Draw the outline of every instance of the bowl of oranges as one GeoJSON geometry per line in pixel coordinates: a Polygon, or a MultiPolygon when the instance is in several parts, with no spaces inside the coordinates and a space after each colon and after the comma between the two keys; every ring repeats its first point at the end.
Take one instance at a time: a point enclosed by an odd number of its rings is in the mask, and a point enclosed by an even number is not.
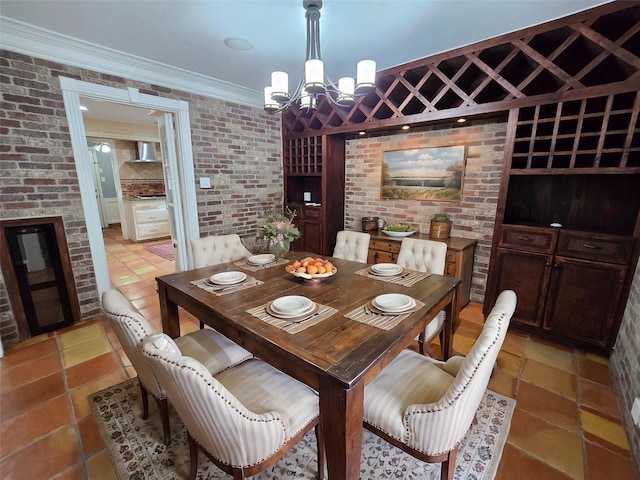
{"type": "Polygon", "coordinates": [[[302,279],[304,283],[315,285],[334,275],[337,271],[337,270],[330,260],[320,258],[307,257],[295,261],[286,266],[285,270],[295,276],[302,279]]]}

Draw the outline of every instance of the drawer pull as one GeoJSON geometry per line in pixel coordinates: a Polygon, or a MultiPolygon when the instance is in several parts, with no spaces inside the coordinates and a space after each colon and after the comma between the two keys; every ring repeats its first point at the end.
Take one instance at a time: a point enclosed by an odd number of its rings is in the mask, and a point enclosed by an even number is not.
{"type": "Polygon", "coordinates": [[[519,236],[518,239],[519,240],[523,242],[529,242],[533,241],[533,239],[529,237],[527,237],[519,236]]]}
{"type": "Polygon", "coordinates": [[[585,243],[581,246],[588,249],[596,250],[601,249],[601,247],[597,245],[585,243]]]}

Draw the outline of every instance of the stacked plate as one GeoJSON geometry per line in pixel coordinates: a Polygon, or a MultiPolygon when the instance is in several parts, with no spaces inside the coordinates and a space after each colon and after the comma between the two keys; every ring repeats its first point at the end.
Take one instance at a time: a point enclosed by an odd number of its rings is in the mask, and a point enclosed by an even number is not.
{"type": "Polygon", "coordinates": [[[291,295],[289,296],[279,297],[268,305],[267,309],[270,314],[277,317],[291,319],[311,314],[317,310],[317,304],[306,297],[302,296],[291,295]]]}
{"type": "Polygon", "coordinates": [[[409,296],[402,294],[383,294],[374,298],[371,303],[373,307],[382,312],[390,314],[397,314],[405,312],[412,309],[416,306],[416,300],[409,296]]]}
{"type": "Polygon", "coordinates": [[[272,263],[275,261],[275,255],[271,254],[258,254],[260,255],[255,255],[248,258],[247,262],[253,265],[264,265],[272,263]]]}
{"type": "Polygon", "coordinates": [[[238,271],[228,271],[224,272],[218,273],[209,278],[209,280],[212,284],[221,285],[231,285],[236,284],[242,282],[246,279],[246,274],[238,271]]]}
{"type": "Polygon", "coordinates": [[[370,273],[381,276],[393,276],[398,275],[403,272],[403,267],[399,265],[392,263],[378,263],[380,264],[375,264],[370,267],[370,273]]]}

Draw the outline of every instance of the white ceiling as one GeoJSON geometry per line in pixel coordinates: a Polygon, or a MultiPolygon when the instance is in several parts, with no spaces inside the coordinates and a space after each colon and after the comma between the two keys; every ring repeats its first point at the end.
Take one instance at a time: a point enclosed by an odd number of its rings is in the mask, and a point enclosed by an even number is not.
{"type": "MultiPolygon", "coordinates": [[[[108,49],[251,89],[256,94],[269,84],[271,70],[283,70],[289,73],[291,91],[301,77],[305,55],[306,22],[301,0],[0,0],[0,20],[9,19],[108,49]],[[237,37],[250,41],[254,47],[248,51],[231,50],[223,43],[226,37],[237,37]]],[[[326,73],[335,81],[342,76],[355,76],[355,66],[358,60],[370,58],[377,62],[377,69],[381,70],[570,14],[608,2],[597,0],[324,0],[320,22],[322,55],[326,73]]],[[[107,105],[96,105],[87,115],[109,119],[107,105]]],[[[142,112],[139,122],[145,123],[147,112],[123,111],[125,119],[142,112]]]]}

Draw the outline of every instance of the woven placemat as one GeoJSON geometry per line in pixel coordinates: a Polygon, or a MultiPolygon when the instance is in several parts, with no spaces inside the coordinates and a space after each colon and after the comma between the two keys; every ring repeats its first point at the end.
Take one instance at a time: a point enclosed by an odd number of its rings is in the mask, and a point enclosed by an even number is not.
{"type": "Polygon", "coordinates": [[[281,329],[289,333],[294,334],[302,331],[328,318],[336,313],[338,309],[320,304],[318,304],[319,308],[315,313],[305,318],[293,320],[278,318],[271,315],[266,310],[269,303],[256,307],[245,311],[248,313],[270,325],[281,329]]]}
{"type": "Polygon", "coordinates": [[[377,280],[400,285],[403,286],[410,287],[422,280],[430,276],[432,274],[425,272],[421,272],[405,269],[402,274],[393,276],[384,276],[372,274],[370,271],[370,267],[366,267],[366,268],[356,271],[356,274],[377,280]]]}
{"type": "Polygon", "coordinates": [[[258,271],[265,269],[274,267],[284,265],[290,262],[290,260],[284,259],[279,259],[274,262],[268,264],[262,265],[254,265],[250,263],[245,259],[234,262],[234,265],[253,272],[258,271]]]}
{"type": "Polygon", "coordinates": [[[424,306],[423,302],[416,300],[416,306],[409,311],[398,315],[390,315],[377,313],[371,310],[368,302],[345,315],[345,317],[371,326],[385,330],[389,330],[393,328],[420,308],[424,306]]]}
{"type": "Polygon", "coordinates": [[[224,285],[212,285],[206,281],[211,277],[189,282],[189,283],[219,296],[235,292],[263,284],[265,283],[250,276],[247,276],[245,280],[240,284],[224,285]]]}

